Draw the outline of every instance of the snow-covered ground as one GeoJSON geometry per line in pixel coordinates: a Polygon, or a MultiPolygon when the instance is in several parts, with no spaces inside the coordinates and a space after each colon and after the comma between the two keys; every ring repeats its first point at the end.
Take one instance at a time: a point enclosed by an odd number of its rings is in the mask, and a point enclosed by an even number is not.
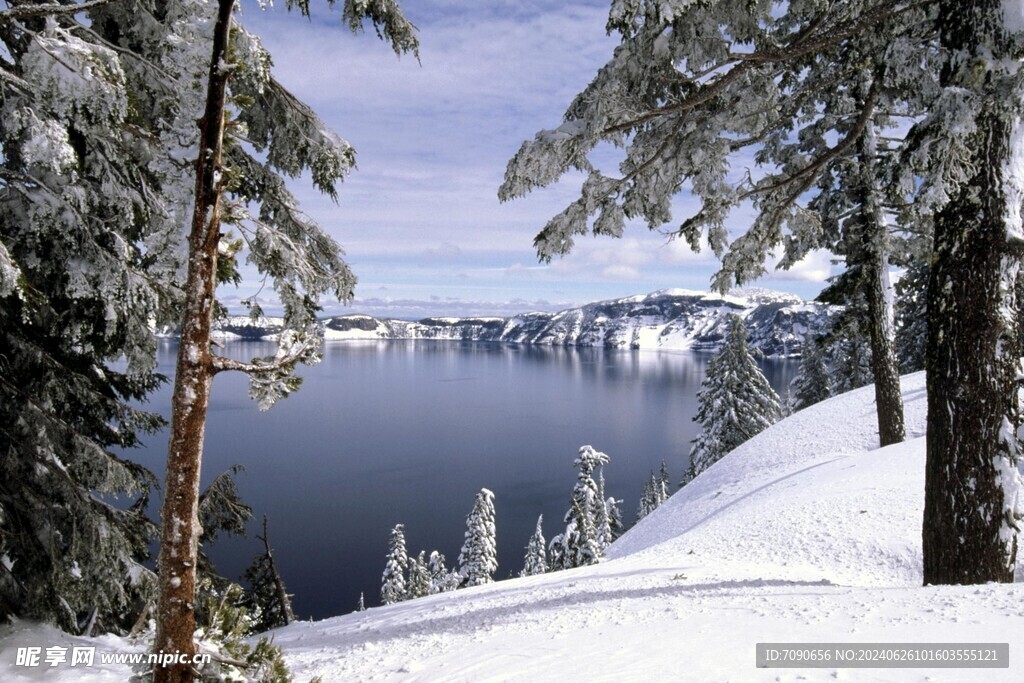
{"type": "MultiPolygon", "coordinates": [[[[324,681],[781,681],[1024,681],[1024,584],[921,588],[920,532],[923,496],[925,402],[923,373],[903,378],[910,440],[897,446],[878,449],[871,387],[852,392],[801,412],[747,442],[673,497],[610,547],[608,560],[594,567],[496,583],[316,622],[296,623],[275,633],[299,682],[320,674],[324,681]],[[759,642],[866,643],[1010,643],[1010,669],[755,668],[755,644],[759,642]]],[[[36,680],[41,671],[14,666],[14,647],[41,636],[39,628],[21,624],[0,631],[0,681],[36,680]]],[[[119,680],[117,670],[93,671],[94,679],[72,676],[70,667],[51,670],[47,680],[119,680]]],[[[99,648],[114,647],[109,639],[97,642],[99,648]]],[[[46,630],[48,639],[67,638],[46,630]]]]}

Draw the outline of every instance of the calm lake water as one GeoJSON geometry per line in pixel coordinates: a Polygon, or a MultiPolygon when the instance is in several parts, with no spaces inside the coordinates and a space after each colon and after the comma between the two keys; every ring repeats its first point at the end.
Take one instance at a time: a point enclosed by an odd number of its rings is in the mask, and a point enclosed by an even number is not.
{"type": "MultiPolygon", "coordinates": [[[[633,523],[639,497],[649,474],[665,460],[676,483],[686,465],[689,443],[695,436],[696,397],[709,355],[701,354],[426,341],[420,342],[329,342],[320,365],[300,370],[305,379],[302,389],[263,414],[247,396],[247,378],[236,373],[223,373],[214,381],[203,464],[204,484],[237,462],[246,468],[236,479],[244,500],[255,509],[248,539],[219,539],[209,552],[222,574],[237,579],[262,546],[255,538],[263,514],[268,514],[275,557],[300,618],[320,618],[352,611],[362,591],[368,605],[377,605],[390,528],[405,523],[408,552],[440,550],[454,566],[475,494],[483,486],[495,492],[499,568],[495,578],[506,578],[522,569],[523,549],[541,513],[547,539],[558,534],[576,476],[572,463],[581,445],[589,444],[611,456],[605,471],[607,493],[621,499],[626,525],[633,523]]],[[[133,456],[162,476],[167,434],[151,435],[148,449],[133,456]]],[[[761,366],[777,391],[784,388],[798,369],[795,361],[764,361],[761,366]]],[[[241,358],[273,354],[273,344],[234,342],[227,345],[228,354],[241,358]]],[[[159,356],[161,372],[172,374],[176,344],[163,343],[159,356]]],[[[170,386],[156,394],[150,408],[169,415],[170,386]]]]}

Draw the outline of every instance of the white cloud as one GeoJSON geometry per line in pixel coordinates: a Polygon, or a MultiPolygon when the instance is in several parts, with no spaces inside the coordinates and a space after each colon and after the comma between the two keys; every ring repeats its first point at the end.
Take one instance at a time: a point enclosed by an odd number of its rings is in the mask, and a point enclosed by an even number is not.
{"type": "Polygon", "coordinates": [[[769,274],[764,280],[782,281],[825,282],[832,274],[833,267],[832,263],[833,255],[826,250],[820,249],[811,252],[787,270],[777,269],[778,259],[769,270],[769,274]]]}
{"type": "Polygon", "coordinates": [[[460,247],[448,241],[444,241],[435,247],[429,247],[422,252],[422,256],[429,262],[454,262],[460,260],[463,255],[463,252],[460,247]]]}
{"type": "Polygon", "coordinates": [[[686,239],[678,238],[668,240],[661,248],[659,255],[659,261],[669,265],[685,265],[702,264],[712,266],[718,265],[718,260],[713,253],[705,236],[701,236],[699,243],[700,251],[693,251],[686,239]]]}
{"type": "Polygon", "coordinates": [[[638,268],[626,265],[610,265],[601,270],[601,276],[608,279],[627,281],[637,281],[642,279],[641,272],[638,268]]]}

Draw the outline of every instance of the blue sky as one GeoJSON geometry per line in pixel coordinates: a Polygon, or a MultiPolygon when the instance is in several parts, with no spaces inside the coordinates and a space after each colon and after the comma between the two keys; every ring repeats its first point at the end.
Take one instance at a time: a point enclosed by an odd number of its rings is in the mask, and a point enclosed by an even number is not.
{"type": "MultiPolygon", "coordinates": [[[[629,226],[623,238],[580,238],[573,254],[547,265],[538,263],[531,241],[546,222],[576,196],[582,177],[568,175],[557,185],[501,205],[496,196],[508,159],[540,129],[557,127],[568,104],[609,58],[617,40],[604,35],[609,0],[407,0],[402,9],[419,29],[421,64],[409,55],[400,59],[371,32],[354,37],[342,27],[339,12],[318,11],[311,21],[280,7],[263,12],[253,3],[244,3],[243,25],[259,36],[274,58],[274,75],[356,148],[358,169],[340,186],[338,205],[321,196],[300,180],[289,184],[304,208],[340,242],[359,281],[351,306],[324,301],[326,313],[359,312],[412,319],[429,315],[500,315],[531,310],[555,310],[586,302],[676,287],[705,290],[718,261],[707,251],[693,255],[683,241],[672,241],[640,224],[629,226]]],[[[831,270],[828,256],[819,252],[790,272],[779,272],[752,284],[814,297],[831,270]]],[[[676,200],[676,219],[690,215],[687,196],[676,200]]],[[[223,297],[228,304],[252,292],[245,286],[223,297]]],[[[750,218],[737,211],[733,228],[739,233],[750,218]]]]}

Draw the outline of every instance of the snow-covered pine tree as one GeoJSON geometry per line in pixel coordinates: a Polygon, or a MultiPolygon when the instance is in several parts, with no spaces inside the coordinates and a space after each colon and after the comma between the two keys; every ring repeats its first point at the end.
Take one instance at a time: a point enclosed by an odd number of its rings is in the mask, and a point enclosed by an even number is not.
{"type": "Polygon", "coordinates": [[[414,599],[428,595],[431,591],[431,579],[430,570],[428,566],[425,551],[420,551],[416,557],[409,557],[406,585],[405,599],[414,599]]]}
{"type": "MultiPolygon", "coordinates": [[[[202,615],[201,626],[195,634],[201,650],[212,653],[211,661],[196,667],[195,677],[203,683],[219,683],[223,681],[258,680],[262,683],[288,683],[293,679],[285,664],[281,648],[273,645],[270,638],[261,635],[256,643],[252,643],[253,622],[246,608],[242,589],[237,583],[228,583],[222,590],[212,587],[206,577],[201,577],[197,596],[196,613],[202,615]]],[[[148,680],[155,671],[153,666],[144,663],[135,669],[137,675],[132,680],[148,680]]]]}
{"type": "Polygon", "coordinates": [[[550,540],[548,549],[549,563],[549,571],[558,571],[570,568],[566,563],[566,555],[565,534],[558,534],[550,540]]]}
{"type": "Polygon", "coordinates": [[[708,364],[706,376],[698,395],[698,411],[694,419],[701,424],[701,432],[694,441],[690,453],[690,464],[683,483],[687,483],[707,469],[726,454],[778,420],[780,415],[779,399],[749,352],[747,341],[747,331],[739,315],[730,314],[727,336],[724,345],[708,364]]]}
{"type": "Polygon", "coordinates": [[[579,453],[573,464],[578,470],[577,480],[572,494],[571,505],[564,518],[567,527],[563,538],[564,552],[561,556],[561,564],[564,569],[592,564],[599,562],[604,548],[598,535],[598,526],[599,509],[604,510],[604,501],[599,495],[598,487],[593,477],[595,469],[609,463],[609,458],[606,454],[596,451],[592,446],[586,445],[579,448],[579,453]]]}
{"type": "Polygon", "coordinates": [[[659,505],[668,500],[671,480],[667,464],[664,460],[661,463],[657,480],[656,491],[659,505]]]}
{"type": "Polygon", "coordinates": [[[563,564],[567,569],[595,564],[599,562],[602,556],[602,549],[592,514],[588,514],[575,497],[572,501],[572,506],[567,514],[569,521],[566,527],[565,538],[565,554],[563,558],[563,564]]]}
{"type": "Polygon", "coordinates": [[[360,594],[355,611],[360,612],[366,611],[365,599],[364,598],[364,593],[360,591],[360,594]]]}
{"type": "Polygon", "coordinates": [[[854,318],[847,318],[842,315],[835,317],[836,326],[830,328],[828,336],[829,341],[828,354],[832,360],[830,375],[833,394],[839,394],[871,384],[874,379],[871,367],[872,353],[866,337],[861,331],[859,323],[854,318]]]}
{"type": "Polygon", "coordinates": [[[461,586],[467,587],[485,584],[493,581],[493,574],[497,568],[497,558],[495,524],[494,495],[489,489],[484,488],[476,495],[474,505],[466,520],[465,539],[458,560],[461,586]]]}
{"type": "Polygon", "coordinates": [[[144,562],[156,530],[144,514],[154,475],[112,451],[137,445],[140,435],[158,428],[160,417],[135,409],[163,379],[153,373],[155,344],[149,320],[167,321],[174,285],[167,276],[181,260],[160,246],[171,225],[153,199],[162,195],[161,179],[150,170],[153,121],[132,111],[131,103],[147,95],[126,77],[133,57],[105,43],[88,28],[92,13],[73,3],[18,2],[0,11],[0,246],[0,470],[0,621],[12,615],[51,622],[72,633],[127,629],[135,619],[136,603],[148,602],[154,581],[144,562]],[[125,509],[109,506],[109,498],[126,494],[139,500],[125,509]]]}
{"type": "Polygon", "coordinates": [[[657,506],[657,494],[655,489],[657,478],[652,470],[649,478],[643,488],[638,505],[636,516],[636,521],[639,521],[651,513],[657,506]]]}
{"type": "Polygon", "coordinates": [[[799,374],[791,381],[789,389],[790,393],[792,410],[797,411],[817,403],[831,396],[831,380],[817,341],[808,336],[804,341],[799,374]]]}
{"type": "Polygon", "coordinates": [[[519,576],[529,576],[543,574],[548,571],[547,554],[546,542],[542,532],[543,514],[538,517],[535,531],[531,536],[526,547],[526,552],[524,558],[524,567],[519,576]]]}
{"type": "Polygon", "coordinates": [[[648,480],[643,490],[637,513],[637,521],[647,516],[663,503],[669,497],[667,479],[668,475],[666,463],[663,461],[660,469],[657,475],[652,471],[648,480]]]}
{"type": "Polygon", "coordinates": [[[597,489],[597,496],[595,502],[595,519],[596,539],[602,555],[607,547],[614,539],[611,520],[608,509],[605,503],[606,499],[605,490],[605,482],[602,469],[598,472],[597,489]]]}
{"type": "Polygon", "coordinates": [[[459,587],[460,577],[456,570],[448,570],[445,564],[446,560],[445,556],[441,553],[437,551],[432,551],[428,559],[428,570],[430,578],[429,594],[435,594],[454,590],[459,587]]]}
{"type": "Polygon", "coordinates": [[[604,504],[609,521],[611,530],[612,540],[619,538],[625,530],[621,507],[623,500],[611,496],[606,499],[604,504]]]}
{"type": "Polygon", "coordinates": [[[404,534],[404,525],[398,523],[391,531],[389,542],[389,550],[386,560],[386,564],[382,576],[381,599],[383,604],[387,605],[395,603],[405,599],[407,592],[405,577],[409,564],[404,534]]]}

